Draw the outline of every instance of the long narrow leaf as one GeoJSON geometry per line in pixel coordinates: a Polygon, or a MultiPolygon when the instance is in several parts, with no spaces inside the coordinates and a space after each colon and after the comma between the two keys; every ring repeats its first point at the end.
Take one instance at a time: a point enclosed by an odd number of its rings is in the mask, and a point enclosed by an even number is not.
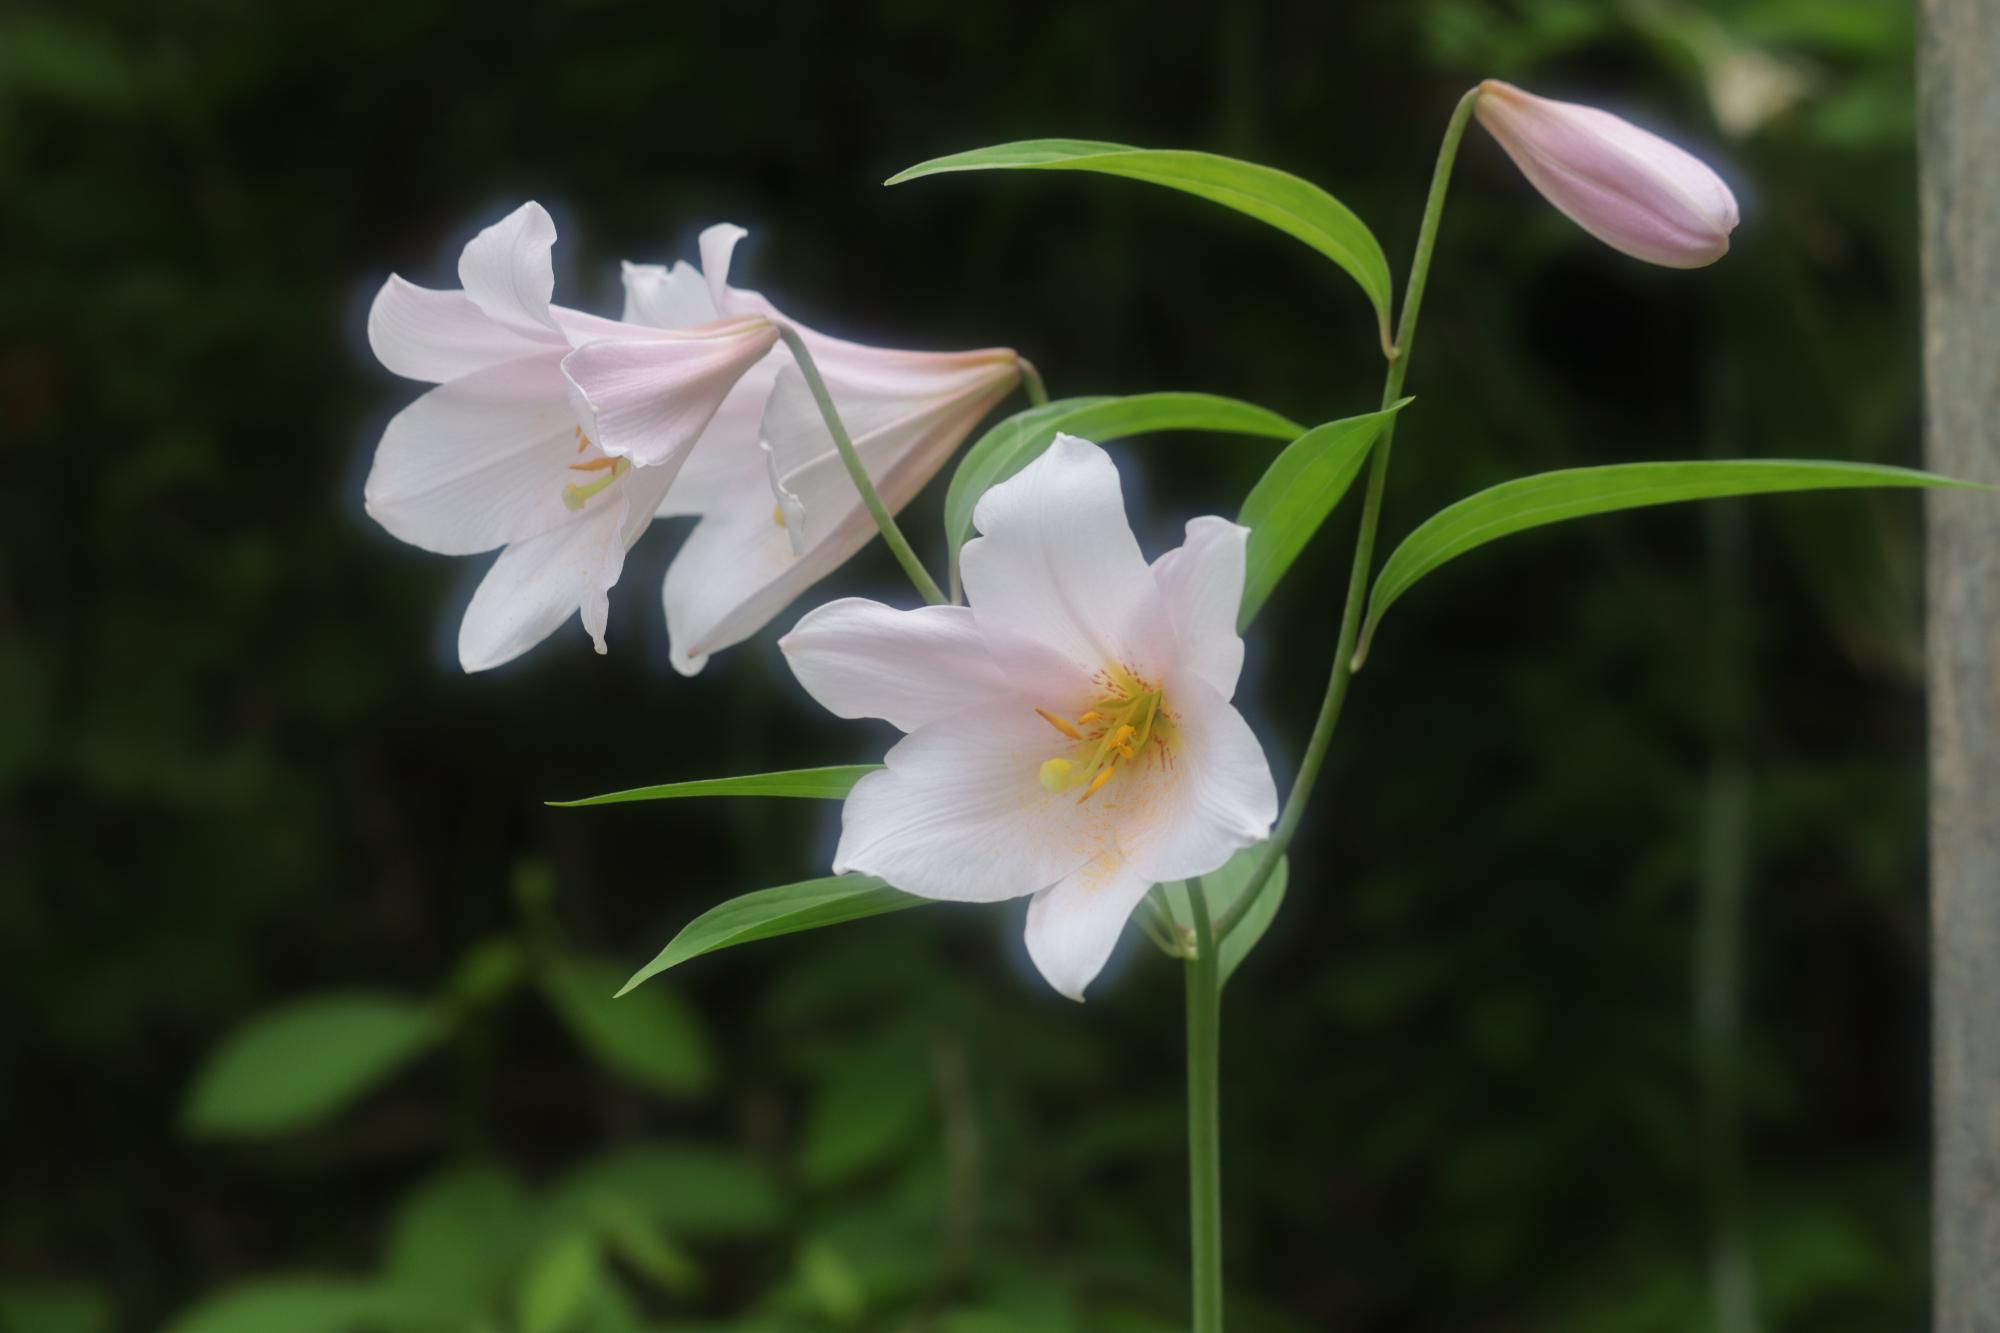
{"type": "Polygon", "coordinates": [[[1422,577],[1466,552],[1512,533],[1589,515],[1695,500],[1769,493],[1887,487],[1996,489],[1912,469],[1870,464],[1807,460],[1722,460],[1626,464],[1563,470],[1513,480],[1472,495],[1438,512],[1412,532],[1389,557],[1376,578],[1359,650],[1363,656],[1386,610],[1422,577]]]}
{"type": "Polygon", "coordinates": [[[570,808],[629,802],[708,796],[759,796],[841,800],[861,777],[882,767],[878,764],[833,766],[664,784],[613,792],[574,800],[546,802],[553,807],[570,808]]]}
{"type": "Polygon", "coordinates": [[[732,946],[901,910],[927,901],[895,890],[873,876],[843,875],[790,884],[749,893],[713,907],[683,928],[652,961],[632,976],[618,993],[624,995],[649,978],[690,959],[732,946]]]}
{"type": "Polygon", "coordinates": [[[1326,423],[1303,434],[1277,456],[1245,500],[1237,521],[1250,529],[1245,586],[1239,617],[1239,630],[1247,628],[1287,570],[1352,485],[1384,426],[1411,400],[1407,398],[1385,410],[1326,423]]]}
{"type": "Polygon", "coordinates": [[[891,185],[941,173],[1004,169],[1065,170],[1087,171],[1139,180],[1192,194],[1260,220],[1313,248],[1347,272],[1360,286],[1375,309],[1381,345],[1390,348],[1391,279],[1386,257],[1373,234],[1349,208],[1319,186],[1277,169],[1204,152],[1144,149],[1099,141],[1047,139],[1000,144],[929,160],[902,171],[884,183],[891,185]]]}
{"type": "Polygon", "coordinates": [[[1045,452],[1058,433],[1076,434],[1100,443],[1145,432],[1178,430],[1207,431],[1290,439],[1302,433],[1299,425],[1269,410],[1231,398],[1199,393],[1153,393],[1140,395],[1061,400],[1020,413],[996,425],[965,453],[948,488],[944,517],[952,590],[958,592],[958,550],[971,535],[976,504],[990,487],[1010,477],[1045,452]]]}

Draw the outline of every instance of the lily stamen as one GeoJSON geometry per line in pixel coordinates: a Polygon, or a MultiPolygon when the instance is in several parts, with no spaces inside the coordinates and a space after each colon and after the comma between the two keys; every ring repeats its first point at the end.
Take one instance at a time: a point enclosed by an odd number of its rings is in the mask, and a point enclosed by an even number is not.
{"type": "Polygon", "coordinates": [[[1104,788],[1123,765],[1137,763],[1150,749],[1158,752],[1160,767],[1168,767],[1176,735],[1163,708],[1163,692],[1116,664],[1097,673],[1107,692],[1072,722],[1068,717],[1045,708],[1034,708],[1035,713],[1077,745],[1067,755],[1043,762],[1037,775],[1042,786],[1052,794],[1082,787],[1079,805],[1104,788]]]}
{"type": "MultiPolygon", "coordinates": [[[[1044,720],[1060,732],[1073,740],[1082,741],[1085,737],[1075,724],[1057,714],[1041,708],[1033,710],[1044,720]]],[[[1087,721],[1096,715],[1087,712],[1083,719],[1087,721]]]]}
{"type": "Polygon", "coordinates": [[[590,463],[569,465],[573,470],[603,472],[599,478],[585,485],[569,484],[561,492],[564,505],[571,510],[581,510],[590,498],[604,491],[631,470],[631,463],[626,457],[593,459],[590,463]]]}

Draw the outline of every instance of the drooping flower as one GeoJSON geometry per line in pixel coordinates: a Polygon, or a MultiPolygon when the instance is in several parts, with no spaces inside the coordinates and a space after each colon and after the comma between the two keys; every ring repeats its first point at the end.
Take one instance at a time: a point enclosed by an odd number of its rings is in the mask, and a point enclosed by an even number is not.
{"type": "Polygon", "coordinates": [[[933,899],[986,902],[1032,895],[1025,936],[1033,962],[1056,990],[1076,1000],[1100,970],[1128,918],[1152,884],[1206,874],[1267,836],[1278,809],[1275,785],[1261,746],[1231,702],[1244,655],[1235,624],[1244,586],[1247,530],[1217,517],[1192,520],[1183,545],[1147,566],[1125,516],[1116,469],[1097,445],[1065,434],[1040,459],[983,495],[974,515],[980,535],[963,551],[962,574],[970,605],[900,611],[857,598],[833,602],[808,614],[779,644],[806,691],[840,717],[880,717],[908,733],[847,797],[834,870],[871,873],[908,892],[933,899]]]}
{"type": "MultiPolygon", "coordinates": [[[[711,654],[752,636],[808,588],[860,550],[876,531],[790,352],[778,347],[741,380],[718,413],[658,513],[700,518],[667,572],[663,593],[673,665],[687,675],[700,671],[711,654]]],[[[1018,354],[1007,348],[937,354],[871,347],[822,335],[788,319],[759,294],[715,281],[743,230],[723,224],[703,232],[701,244],[706,281],[690,267],[625,265],[626,319],[667,328],[702,326],[727,317],[759,316],[792,326],[807,345],[876,489],[892,513],[901,510],[1020,377],[1018,354]]],[[[582,350],[569,364],[583,401],[609,412],[620,400],[646,401],[655,349],[639,344],[604,344],[582,350]]],[[[621,439],[616,422],[603,426],[610,439],[621,439]]]]}
{"type": "Polygon", "coordinates": [[[396,537],[437,553],[464,555],[505,548],[475,593],[459,629],[459,659],[468,672],[496,666],[532,648],[576,611],[602,653],[610,587],[617,581],[626,551],[651,520],[697,439],[743,375],[766,357],[778,335],[767,319],[751,314],[665,330],[609,320],[552,304],[554,224],[539,204],[529,202],[472,239],[458,263],[462,291],[429,291],[392,275],[378,294],[368,319],[371,347],[388,370],[437,385],[389,422],[363,492],[368,513],[396,537]],[[582,400],[567,371],[579,348],[643,347],[648,373],[644,400],[603,391],[604,406],[582,400]]]}
{"type": "Polygon", "coordinates": [[[1739,221],[1737,203],[1730,189],[1710,167],[1672,143],[1600,109],[1541,97],[1491,78],[1480,85],[1475,114],[1529,180],[1560,211],[1610,247],[1647,262],[1678,269],[1709,265],[1728,251],[1730,233],[1739,221]]]}

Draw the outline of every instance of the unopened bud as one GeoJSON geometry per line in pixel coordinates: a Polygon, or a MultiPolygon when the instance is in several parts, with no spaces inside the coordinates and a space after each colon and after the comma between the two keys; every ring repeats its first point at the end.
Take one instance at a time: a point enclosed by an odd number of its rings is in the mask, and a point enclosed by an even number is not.
{"type": "Polygon", "coordinates": [[[1728,251],[1729,235],[1740,218],[1731,190],[1711,168],[1681,148],[1614,115],[1596,108],[1539,97],[1501,81],[1488,79],[1481,86],[1475,110],[1478,118],[1542,195],[1585,230],[1613,248],[1644,261],[1677,269],[1709,265],[1728,251]]]}

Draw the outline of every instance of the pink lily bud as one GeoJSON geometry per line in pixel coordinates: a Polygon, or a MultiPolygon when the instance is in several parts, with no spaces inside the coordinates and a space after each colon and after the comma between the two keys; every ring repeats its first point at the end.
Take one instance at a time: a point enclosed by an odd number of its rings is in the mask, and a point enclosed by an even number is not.
{"type": "Polygon", "coordinates": [[[1592,235],[1617,250],[1644,261],[1672,268],[1696,268],[1712,263],[1727,252],[1729,234],[1740,218],[1731,190],[1711,168],[1681,148],[1614,115],[1595,108],[1536,96],[1499,80],[1482,82],[1475,108],[1477,117],[1546,200],[1592,235]]]}

